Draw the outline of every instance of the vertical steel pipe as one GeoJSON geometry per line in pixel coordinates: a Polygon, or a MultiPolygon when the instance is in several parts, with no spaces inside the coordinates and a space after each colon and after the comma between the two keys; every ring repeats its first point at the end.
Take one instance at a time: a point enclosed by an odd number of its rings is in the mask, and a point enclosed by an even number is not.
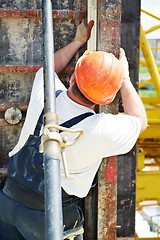
{"type": "MultiPolygon", "coordinates": [[[[44,143],[44,151],[43,155],[44,161],[44,170],[45,192],[45,214],[46,240],[59,240],[63,239],[63,232],[62,209],[61,191],[60,176],[60,147],[58,142],[54,140],[49,140],[44,143]]],[[[45,106],[44,111],[44,126],[48,124],[58,124],[58,119],[56,113],[56,103],[55,91],[54,68],[54,51],[53,30],[52,9],[52,5],[51,0],[43,0],[42,3],[43,32],[43,57],[44,79],[44,102],[45,106]]],[[[55,131],[53,128],[51,131],[55,131]]]]}

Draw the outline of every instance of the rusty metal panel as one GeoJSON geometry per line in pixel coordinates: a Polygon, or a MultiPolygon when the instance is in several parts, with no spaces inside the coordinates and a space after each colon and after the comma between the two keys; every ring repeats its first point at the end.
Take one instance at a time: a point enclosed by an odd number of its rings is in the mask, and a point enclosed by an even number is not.
{"type": "MultiPolygon", "coordinates": [[[[0,167],[7,166],[8,158],[8,152],[14,147],[17,142],[23,122],[24,121],[28,104],[33,81],[35,73],[39,68],[42,63],[42,23],[41,14],[42,0],[29,1],[15,0],[10,1],[10,0],[0,2],[0,49],[1,47],[0,56],[0,133],[2,137],[0,143],[1,150],[0,159],[0,167]],[[7,123],[4,117],[5,111],[11,107],[16,107],[20,109],[22,113],[22,118],[21,123],[14,125],[7,123]]],[[[73,40],[78,25],[82,19],[86,20],[87,16],[86,7],[86,0],[70,0],[56,1],[52,1],[53,7],[53,20],[55,51],[61,48],[73,40]]],[[[73,71],[76,61],[86,48],[86,46],[83,46],[60,75],[60,77],[67,87],[68,86],[69,78],[73,71]]]]}
{"type": "MultiPolygon", "coordinates": [[[[1,0],[0,4],[0,8],[11,9],[41,9],[42,7],[42,1],[40,0],[36,0],[34,1],[30,0],[26,1],[22,0],[1,0]]],[[[86,10],[86,0],[57,0],[52,0],[52,8],[58,10],[74,10],[76,9],[81,11],[82,10],[86,10]]]]}
{"type": "Polygon", "coordinates": [[[42,6],[42,1],[40,0],[36,0],[34,1],[30,0],[26,1],[22,0],[1,0],[0,3],[0,8],[9,9],[40,9],[42,6]]]}
{"type": "Polygon", "coordinates": [[[32,85],[34,78],[35,73],[31,73],[17,72],[13,73],[7,72],[0,72],[0,102],[21,102],[28,103],[29,99],[29,95],[31,91],[32,85]]]}
{"type": "Polygon", "coordinates": [[[116,231],[117,201],[117,161],[116,157],[111,157],[106,159],[105,160],[104,158],[99,170],[98,189],[98,239],[110,240],[115,239],[116,235],[116,231]]]}
{"type": "MultiPolygon", "coordinates": [[[[42,64],[42,23],[41,19],[33,18],[30,19],[26,18],[18,19],[20,18],[0,18],[0,27],[1,31],[0,38],[0,45],[1,49],[0,54],[0,65],[23,65],[21,66],[30,65],[34,65],[38,66],[42,64]]],[[[63,47],[67,44],[72,41],[76,31],[77,27],[81,20],[82,19],[76,19],[78,20],[72,19],[54,19],[54,31],[55,51],[63,47]]],[[[69,65],[73,66],[78,58],[85,50],[85,46],[84,45],[70,63],[69,65]]]]}
{"type": "Polygon", "coordinates": [[[31,73],[17,72],[13,73],[7,72],[1,72],[0,75],[0,137],[1,135],[0,142],[1,149],[0,154],[0,168],[6,167],[8,162],[8,152],[14,147],[18,140],[21,129],[25,116],[29,100],[29,95],[31,91],[32,84],[34,77],[35,73],[31,73]],[[19,109],[22,113],[22,118],[19,124],[13,125],[8,124],[6,121],[4,116],[7,109],[11,108],[9,107],[15,107],[19,109]]]}
{"type": "Polygon", "coordinates": [[[97,206],[98,202],[97,201],[98,190],[98,186],[96,186],[92,189],[91,189],[89,193],[85,199],[84,206],[85,219],[84,226],[85,230],[84,235],[84,239],[87,240],[97,240],[97,206]]]}
{"type": "Polygon", "coordinates": [[[7,168],[8,162],[8,153],[15,145],[18,141],[18,140],[22,125],[20,124],[19,123],[16,127],[11,125],[4,126],[0,126],[0,144],[1,148],[0,155],[0,168],[7,168]]]}
{"type": "Polygon", "coordinates": [[[98,27],[99,25],[98,32],[98,49],[109,52],[113,52],[117,57],[119,52],[119,47],[118,47],[120,40],[120,21],[121,5],[121,1],[119,0],[114,1],[110,0],[108,1],[100,0],[102,1],[98,1],[98,7],[99,12],[98,14],[99,18],[99,22],[98,27]]]}
{"type": "MultiPolygon", "coordinates": [[[[98,191],[98,228],[97,239],[116,239],[117,211],[117,157],[111,157],[103,160],[99,170],[98,191]]],[[[98,24],[98,50],[101,50],[114,53],[117,57],[118,56],[120,44],[120,26],[121,4],[121,0],[113,1],[106,1],[102,0],[98,2],[98,17],[99,15],[98,24]]],[[[103,106],[99,109],[104,112],[117,113],[118,111],[119,99],[118,96],[111,105],[107,106],[103,106]]]]}
{"type": "Polygon", "coordinates": [[[25,18],[21,19],[15,18],[0,18],[0,27],[1,31],[0,38],[0,46],[2,51],[0,53],[0,65],[40,65],[42,62],[42,52],[41,48],[42,43],[41,42],[42,37],[41,20],[37,19],[29,19],[25,18]]]}
{"type": "Polygon", "coordinates": [[[130,152],[125,155],[119,156],[118,157],[118,177],[117,184],[118,182],[117,191],[117,224],[121,227],[117,229],[117,236],[120,237],[134,237],[135,233],[135,205],[136,191],[135,187],[136,183],[136,147],[134,147],[130,152]]]}
{"type": "MultiPolygon", "coordinates": [[[[121,228],[117,229],[117,237],[134,237],[135,233],[135,207],[136,201],[135,197],[136,193],[136,162],[137,156],[136,151],[136,145],[129,153],[118,157],[118,181],[117,179],[118,187],[117,218],[117,224],[121,226],[121,228]]],[[[140,22],[140,0],[133,1],[131,0],[122,1],[121,34],[121,45],[125,50],[129,62],[130,74],[131,80],[135,88],[138,89],[139,60],[139,44],[140,22]]],[[[122,109],[122,107],[119,108],[122,109]]]]}

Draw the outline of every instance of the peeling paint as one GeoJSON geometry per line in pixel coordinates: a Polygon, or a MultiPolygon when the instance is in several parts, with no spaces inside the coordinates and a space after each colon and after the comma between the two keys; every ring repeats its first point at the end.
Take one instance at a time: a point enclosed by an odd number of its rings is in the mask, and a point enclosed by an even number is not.
{"type": "MultiPolygon", "coordinates": [[[[98,193],[98,239],[108,240],[107,239],[111,240],[116,239],[117,212],[117,157],[111,157],[109,158],[103,159],[102,163],[99,170],[98,193]]],[[[119,51],[120,43],[120,15],[121,9],[119,3],[122,1],[111,1],[99,0],[98,3],[98,15],[99,17],[98,22],[99,26],[98,31],[98,50],[108,51],[113,53],[117,56],[119,51]]],[[[118,112],[119,96],[117,95],[115,99],[111,104],[104,106],[100,106],[100,112],[104,111],[103,112],[115,114],[118,112]]]]}
{"type": "Polygon", "coordinates": [[[115,157],[111,157],[110,160],[107,165],[105,171],[105,176],[108,181],[112,183],[115,183],[117,179],[116,176],[117,172],[116,165],[115,157]]]}

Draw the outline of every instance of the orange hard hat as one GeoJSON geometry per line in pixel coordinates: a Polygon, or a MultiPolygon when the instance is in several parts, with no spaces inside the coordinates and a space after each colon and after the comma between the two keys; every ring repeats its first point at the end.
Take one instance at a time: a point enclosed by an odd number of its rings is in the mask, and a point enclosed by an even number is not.
{"type": "Polygon", "coordinates": [[[97,104],[108,104],[112,102],[121,86],[122,82],[123,74],[120,61],[111,53],[104,52],[100,51],[86,51],[79,59],[77,62],[75,70],[75,79],[78,86],[83,95],[91,101],[97,104]]]}

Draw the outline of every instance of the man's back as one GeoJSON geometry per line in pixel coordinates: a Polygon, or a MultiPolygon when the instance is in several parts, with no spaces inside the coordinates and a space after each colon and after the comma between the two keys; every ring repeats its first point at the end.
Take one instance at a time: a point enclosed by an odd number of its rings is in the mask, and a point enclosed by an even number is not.
{"type": "MultiPolygon", "coordinates": [[[[101,113],[97,114],[91,109],[87,107],[81,105],[71,100],[68,96],[67,91],[63,91],[57,98],[57,102],[56,106],[60,124],[84,113],[90,112],[94,113],[92,116],[88,117],[72,127],[74,129],[82,129],[84,133],[83,137],[73,146],[69,147],[65,150],[70,177],[69,179],[64,178],[63,166],[61,165],[62,186],[67,193],[72,195],[73,194],[79,197],[85,197],[87,194],[90,188],[95,175],[101,162],[102,158],[119,154],[123,154],[129,151],[133,147],[138,136],[140,131],[140,123],[137,118],[121,114],[115,115],[101,113]]],[[[67,137],[71,140],[75,139],[75,134],[69,134],[65,132],[60,134],[67,137]]]]}

